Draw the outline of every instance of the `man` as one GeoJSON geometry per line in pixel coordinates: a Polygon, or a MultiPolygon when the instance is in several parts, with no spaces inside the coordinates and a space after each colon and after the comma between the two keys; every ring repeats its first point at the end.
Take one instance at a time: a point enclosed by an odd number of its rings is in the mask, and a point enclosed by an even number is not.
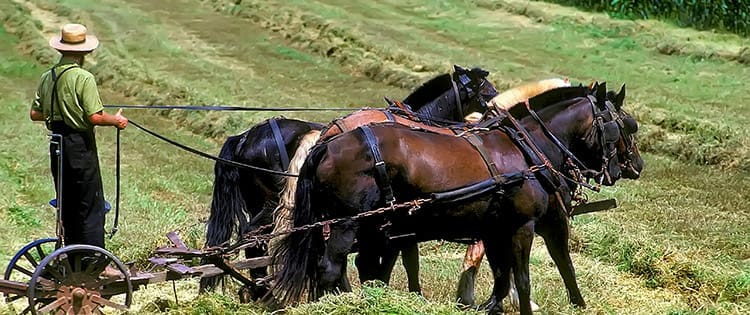
{"type": "Polygon", "coordinates": [[[57,145],[50,144],[51,167],[56,189],[61,200],[61,216],[65,245],[88,244],[104,248],[104,198],[94,131],[94,125],[113,126],[122,130],[128,125],[128,119],[121,115],[121,109],[114,115],[105,113],[93,75],[82,68],[85,56],[98,47],[99,41],[95,36],[86,34],[86,27],[79,24],[67,24],[62,27],[61,34],[50,39],[49,45],[63,54],[60,61],[41,76],[36,95],[31,107],[30,114],[31,121],[45,121],[48,129],[53,133],[62,135],[62,178],[58,178],[58,166],[57,145]]]}

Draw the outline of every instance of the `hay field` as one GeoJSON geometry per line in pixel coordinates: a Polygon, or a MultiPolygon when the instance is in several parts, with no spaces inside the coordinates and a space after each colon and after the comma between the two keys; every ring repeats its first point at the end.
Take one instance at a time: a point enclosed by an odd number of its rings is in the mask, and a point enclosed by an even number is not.
{"type": "MultiPolygon", "coordinates": [[[[0,267],[26,242],[54,234],[54,213],[46,203],[54,193],[49,176],[44,127],[28,122],[28,107],[38,76],[58,58],[45,42],[64,22],[81,21],[102,39],[102,46],[86,62],[98,81],[106,104],[227,104],[272,107],[381,107],[383,95],[400,99],[421,82],[457,64],[487,68],[495,85],[503,89],[525,81],[557,76],[568,77],[576,83],[595,79],[629,87],[626,105],[642,125],[639,141],[647,165],[641,180],[622,182],[593,198],[617,197],[620,207],[612,211],[582,216],[574,220],[572,248],[580,286],[589,306],[581,310],[570,307],[561,281],[539,238],[532,253],[532,296],[546,314],[750,314],[750,136],[750,81],[747,38],[679,28],[657,21],[623,21],[546,3],[515,0],[435,1],[293,0],[289,1],[165,0],[0,0],[0,134],[0,267]]],[[[192,246],[201,246],[211,196],[212,162],[185,153],[132,128],[123,132],[123,211],[121,232],[106,245],[124,261],[143,261],[151,250],[166,243],[165,233],[178,228],[192,246]]],[[[464,313],[450,306],[464,248],[454,244],[433,242],[422,244],[422,280],[425,299],[405,293],[405,278],[399,266],[390,289],[374,285],[356,289],[354,293],[291,309],[289,313],[464,313]]],[[[271,116],[267,113],[170,112],[126,110],[129,118],[202,150],[217,153],[225,136],[238,133],[271,116]]],[[[173,303],[171,283],[136,293],[135,313],[264,313],[258,306],[238,304],[231,285],[224,294],[196,297],[196,281],[181,281],[178,286],[179,303],[173,303]]],[[[114,193],[114,130],[100,129],[98,135],[105,190],[110,198],[114,193]]],[[[284,113],[290,117],[326,122],[342,113],[284,113]]],[[[491,276],[485,265],[478,284],[479,301],[489,295],[491,276]]],[[[11,306],[0,304],[0,310],[12,314],[11,306]]]]}

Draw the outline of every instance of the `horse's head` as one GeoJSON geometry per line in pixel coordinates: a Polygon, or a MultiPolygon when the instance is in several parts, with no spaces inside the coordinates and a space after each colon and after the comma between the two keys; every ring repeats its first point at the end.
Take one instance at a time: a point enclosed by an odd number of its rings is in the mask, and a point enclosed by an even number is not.
{"type": "Polygon", "coordinates": [[[464,116],[472,112],[479,112],[484,113],[487,109],[486,101],[498,94],[492,83],[487,80],[488,71],[478,68],[468,69],[455,65],[453,73],[443,74],[430,80],[418,88],[402,101],[412,108],[419,118],[426,120],[433,120],[437,122],[446,121],[458,122],[463,121],[464,116]]]}
{"type": "Polygon", "coordinates": [[[356,231],[356,223],[352,221],[349,221],[330,226],[329,236],[325,243],[322,253],[317,262],[316,278],[318,279],[315,298],[318,298],[324,294],[339,291],[351,291],[349,285],[346,272],[347,266],[347,256],[351,251],[354,242],[356,231]]]}
{"type": "Polygon", "coordinates": [[[596,175],[600,183],[606,185],[612,185],[620,178],[638,179],[643,166],[643,161],[638,150],[634,136],[638,129],[638,125],[634,118],[623,110],[625,91],[624,84],[619,93],[606,92],[606,83],[594,84],[592,97],[593,117],[592,125],[583,140],[588,148],[601,153],[592,155],[590,159],[598,159],[602,167],[596,175]]]}
{"type": "Polygon", "coordinates": [[[495,87],[487,78],[489,74],[488,71],[478,67],[467,69],[454,64],[454,70],[452,78],[457,86],[458,97],[462,103],[458,104],[464,106],[461,110],[463,115],[473,112],[484,112],[488,109],[486,101],[490,100],[499,94],[495,87]]]}
{"type": "Polygon", "coordinates": [[[617,121],[621,131],[621,136],[617,144],[618,159],[622,173],[622,178],[633,179],[638,179],[643,168],[644,164],[639,151],[635,137],[635,134],[638,130],[638,122],[628,113],[622,109],[626,92],[624,83],[620,90],[616,95],[614,91],[608,91],[606,98],[612,103],[618,114],[619,119],[617,121]]]}

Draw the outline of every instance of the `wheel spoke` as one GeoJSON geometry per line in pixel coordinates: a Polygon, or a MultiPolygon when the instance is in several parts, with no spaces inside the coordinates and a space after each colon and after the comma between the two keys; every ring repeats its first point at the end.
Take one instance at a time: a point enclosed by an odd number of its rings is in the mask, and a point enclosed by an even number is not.
{"type": "Polygon", "coordinates": [[[71,267],[70,259],[75,257],[71,257],[71,255],[67,255],[66,257],[62,257],[58,256],[57,262],[61,262],[63,269],[61,270],[66,271],[65,274],[68,275],[73,272],[72,265],[71,267]]]}
{"type": "Polygon", "coordinates": [[[116,282],[123,279],[119,278],[102,278],[97,280],[96,282],[92,283],[92,285],[88,286],[90,289],[101,288],[116,282]]]}
{"type": "Polygon", "coordinates": [[[104,271],[106,267],[111,261],[109,257],[104,256],[102,257],[98,257],[98,258],[94,263],[89,265],[86,270],[85,273],[93,276],[97,276],[97,278],[99,274],[104,271]]]}
{"type": "Polygon", "coordinates": [[[23,267],[22,267],[17,264],[13,266],[13,269],[17,270],[22,273],[27,274],[25,275],[32,276],[33,274],[34,273],[28,270],[23,267]]]}
{"type": "Polygon", "coordinates": [[[39,254],[39,257],[40,261],[42,260],[47,256],[44,250],[41,245],[43,244],[39,244],[35,246],[38,254],[39,254]]]}
{"type": "Polygon", "coordinates": [[[82,270],[82,255],[76,255],[73,258],[74,262],[73,264],[73,268],[70,270],[73,272],[77,272],[82,270]]]}
{"type": "Polygon", "coordinates": [[[114,308],[120,310],[127,310],[128,306],[123,304],[119,304],[111,301],[100,296],[96,295],[92,295],[91,298],[92,302],[102,306],[106,306],[114,308]]]}
{"type": "Polygon", "coordinates": [[[57,299],[41,308],[37,310],[37,313],[41,313],[43,314],[48,313],[56,309],[65,304],[68,300],[68,299],[64,297],[60,297],[62,298],[57,299]]]}
{"type": "Polygon", "coordinates": [[[62,281],[65,277],[57,270],[56,266],[52,265],[48,265],[44,270],[44,271],[49,273],[50,277],[49,276],[50,280],[57,281],[62,281]]]}
{"type": "Polygon", "coordinates": [[[31,252],[25,252],[23,254],[31,265],[35,268],[39,265],[38,264],[34,257],[29,253],[31,252]]]}
{"type": "Polygon", "coordinates": [[[6,294],[6,303],[11,303],[17,300],[26,297],[23,295],[13,295],[11,296],[6,294]]]}
{"type": "Polygon", "coordinates": [[[31,305],[28,306],[21,311],[20,314],[26,314],[31,313],[31,305]]]}

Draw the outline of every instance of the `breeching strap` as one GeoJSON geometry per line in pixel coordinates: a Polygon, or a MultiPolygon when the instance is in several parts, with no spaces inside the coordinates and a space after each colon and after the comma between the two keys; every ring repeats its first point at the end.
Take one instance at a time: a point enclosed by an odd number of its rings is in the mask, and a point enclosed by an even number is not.
{"type": "Polygon", "coordinates": [[[375,163],[376,182],[381,189],[388,205],[393,205],[395,202],[393,192],[387,172],[384,160],[382,158],[377,141],[370,127],[366,126],[361,126],[360,129],[371,152],[375,163]]]}
{"type": "Polygon", "coordinates": [[[289,156],[286,149],[285,143],[282,136],[277,120],[271,117],[268,121],[273,133],[276,144],[279,151],[282,168],[284,170],[288,170],[289,164],[289,156]]]}

